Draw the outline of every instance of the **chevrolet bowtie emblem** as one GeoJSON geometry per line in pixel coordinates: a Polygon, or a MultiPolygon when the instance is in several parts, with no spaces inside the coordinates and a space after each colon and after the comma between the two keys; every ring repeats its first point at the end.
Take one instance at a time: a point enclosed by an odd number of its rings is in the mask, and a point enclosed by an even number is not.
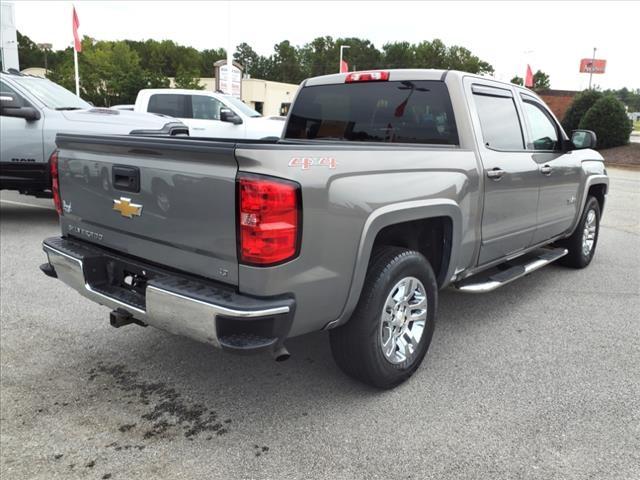
{"type": "Polygon", "coordinates": [[[138,204],[132,203],[130,198],[121,197],[120,199],[113,199],[113,209],[119,212],[123,216],[131,219],[134,215],[136,216],[140,216],[142,211],[143,206],[138,204]]]}

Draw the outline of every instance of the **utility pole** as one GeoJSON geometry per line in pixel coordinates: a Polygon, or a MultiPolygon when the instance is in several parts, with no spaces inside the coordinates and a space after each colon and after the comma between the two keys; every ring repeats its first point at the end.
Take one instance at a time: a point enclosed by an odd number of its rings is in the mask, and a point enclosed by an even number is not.
{"type": "Polygon", "coordinates": [[[345,49],[347,49],[351,47],[348,45],[341,45],[340,48],[340,54],[339,69],[339,73],[342,73],[343,51],[345,49]]]}
{"type": "Polygon", "coordinates": [[[592,60],[591,64],[590,69],[589,86],[588,89],[591,90],[592,80],[593,71],[595,67],[595,62],[596,50],[597,50],[594,46],[592,60]]]}

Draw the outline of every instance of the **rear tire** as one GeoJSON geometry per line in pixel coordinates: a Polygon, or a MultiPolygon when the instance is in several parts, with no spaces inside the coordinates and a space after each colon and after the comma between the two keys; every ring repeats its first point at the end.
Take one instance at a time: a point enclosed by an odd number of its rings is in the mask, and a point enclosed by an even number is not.
{"type": "Polygon", "coordinates": [[[330,330],[330,344],[335,361],[346,374],[360,381],[379,388],[390,389],[407,380],[419,367],[429,347],[434,329],[437,304],[437,285],[435,275],[427,259],[418,252],[398,247],[383,247],[374,251],[368,269],[359,302],[350,320],[344,325],[330,330]]]}
{"type": "Polygon", "coordinates": [[[589,196],[587,200],[579,223],[572,235],[557,243],[562,247],[568,249],[569,253],[560,259],[559,263],[572,268],[584,268],[589,265],[593,258],[596,248],[599,235],[600,217],[601,215],[599,203],[595,197],[589,196]]]}

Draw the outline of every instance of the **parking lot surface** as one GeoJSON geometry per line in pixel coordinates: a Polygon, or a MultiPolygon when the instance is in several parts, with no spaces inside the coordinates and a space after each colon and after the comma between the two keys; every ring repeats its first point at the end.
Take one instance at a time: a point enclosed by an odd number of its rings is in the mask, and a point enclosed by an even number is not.
{"type": "Polygon", "coordinates": [[[1,453],[0,476],[4,479],[104,478],[230,479],[243,478],[418,479],[429,478],[502,479],[640,479],[640,171],[610,169],[611,183],[596,256],[589,268],[578,271],[552,265],[492,293],[474,296],[450,290],[441,292],[438,320],[431,348],[423,365],[408,383],[384,393],[363,386],[342,375],[332,360],[325,332],[288,341],[291,360],[277,364],[268,356],[234,356],[155,329],[133,326],[115,329],[108,324],[108,310],[88,301],[58,281],[45,277],[37,268],[44,260],[40,240],[58,233],[57,218],[49,202],[2,191],[0,198],[0,267],[1,271],[0,376],[1,453]]]}

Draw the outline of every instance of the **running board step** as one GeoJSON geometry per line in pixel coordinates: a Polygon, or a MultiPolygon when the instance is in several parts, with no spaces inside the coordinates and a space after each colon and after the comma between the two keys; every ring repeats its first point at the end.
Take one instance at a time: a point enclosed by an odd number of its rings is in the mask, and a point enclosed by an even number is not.
{"type": "Polygon", "coordinates": [[[569,252],[563,248],[541,248],[488,270],[479,273],[454,284],[455,288],[461,291],[471,293],[486,293],[494,290],[531,273],[559,259],[569,252]]]}

